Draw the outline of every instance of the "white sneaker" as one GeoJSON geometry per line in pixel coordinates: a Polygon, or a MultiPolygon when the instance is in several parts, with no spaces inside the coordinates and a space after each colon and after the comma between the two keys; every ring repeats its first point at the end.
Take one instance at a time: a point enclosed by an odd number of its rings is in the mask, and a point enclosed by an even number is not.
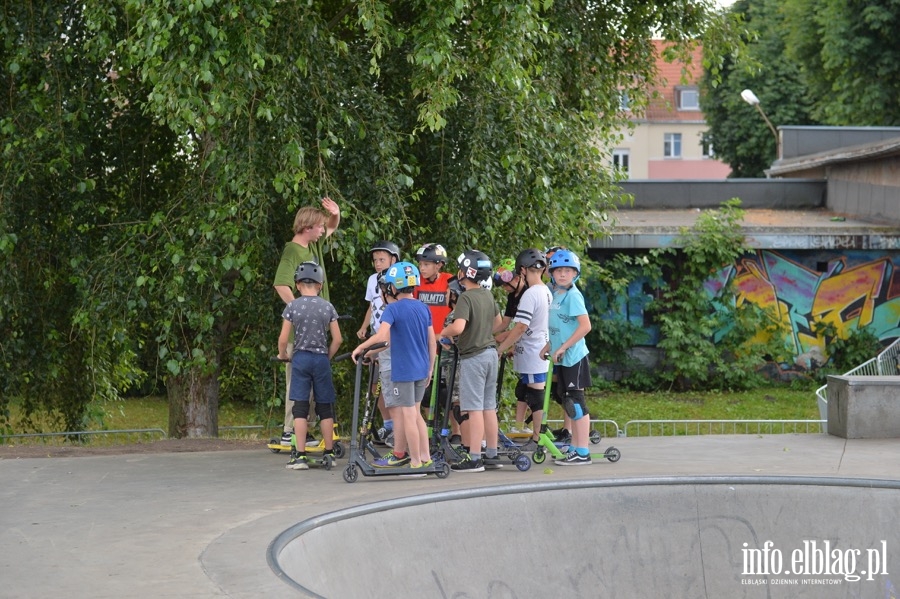
{"type": "Polygon", "coordinates": [[[514,426],[509,428],[509,434],[516,434],[529,435],[533,434],[533,430],[526,426],[519,428],[514,426]]]}

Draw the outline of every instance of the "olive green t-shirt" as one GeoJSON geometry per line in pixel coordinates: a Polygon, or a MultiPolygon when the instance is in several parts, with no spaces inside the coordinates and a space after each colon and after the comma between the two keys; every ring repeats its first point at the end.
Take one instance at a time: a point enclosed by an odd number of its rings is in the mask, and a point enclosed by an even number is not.
{"type": "Polygon", "coordinates": [[[315,262],[322,267],[323,277],[323,284],[320,296],[329,301],[329,292],[327,278],[322,258],[323,250],[320,242],[311,243],[309,247],[304,247],[290,240],[285,245],[276,271],[273,286],[286,286],[292,289],[296,297],[296,289],[294,277],[297,268],[301,263],[310,261],[315,262]]]}
{"type": "Polygon", "coordinates": [[[496,347],[496,342],[492,333],[495,316],[499,314],[499,310],[491,292],[480,287],[467,290],[459,296],[454,311],[455,319],[463,319],[467,321],[465,328],[459,336],[457,343],[460,357],[475,355],[491,347],[496,347]]]}

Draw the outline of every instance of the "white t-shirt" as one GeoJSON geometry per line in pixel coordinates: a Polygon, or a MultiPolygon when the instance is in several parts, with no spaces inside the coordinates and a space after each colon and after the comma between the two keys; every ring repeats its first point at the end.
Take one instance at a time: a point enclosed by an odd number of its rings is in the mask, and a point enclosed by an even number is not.
{"type": "Polygon", "coordinates": [[[374,273],[368,278],[365,299],[371,304],[371,315],[369,324],[371,329],[372,334],[376,333],[381,323],[381,318],[385,307],[378,285],[379,273],[374,273]]]}
{"type": "Polygon", "coordinates": [[[514,370],[520,374],[531,374],[546,373],[548,368],[547,361],[539,354],[549,340],[549,310],[552,299],[552,293],[546,285],[534,285],[527,288],[519,300],[516,314],[513,319],[513,323],[521,323],[527,325],[527,329],[515,344],[513,358],[514,370]]]}

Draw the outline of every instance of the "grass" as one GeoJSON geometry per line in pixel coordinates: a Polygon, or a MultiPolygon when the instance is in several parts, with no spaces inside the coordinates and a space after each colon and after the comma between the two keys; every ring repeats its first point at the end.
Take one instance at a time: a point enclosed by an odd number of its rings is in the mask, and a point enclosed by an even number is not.
{"type": "MultiPolygon", "coordinates": [[[[588,398],[592,419],[615,421],[622,429],[628,421],[645,420],[817,420],[819,416],[813,389],[797,389],[785,387],[767,387],[751,391],[737,392],[650,393],[615,391],[591,391],[588,398]]],[[[94,425],[93,430],[152,429],[168,430],[168,404],[163,396],[128,399],[105,407],[101,424],[94,425]]],[[[283,412],[280,405],[261,413],[254,404],[228,403],[219,407],[219,427],[258,425],[266,425],[261,429],[234,431],[220,431],[220,436],[256,438],[267,438],[280,428],[283,412]]],[[[650,429],[645,425],[634,426],[628,432],[629,436],[669,434],[762,433],[795,432],[791,429],[721,426],[706,426],[694,429],[670,425],[650,429]]],[[[14,403],[11,407],[6,429],[10,433],[59,431],[59,420],[48,414],[36,415],[29,428],[18,406],[14,403]]],[[[160,437],[159,432],[148,435],[102,436],[91,437],[91,443],[131,442],[139,439],[160,437]]],[[[500,419],[512,420],[514,415],[513,400],[505,395],[500,419]]],[[[560,420],[563,415],[558,405],[552,404],[550,420],[560,420]]],[[[604,436],[615,436],[615,431],[597,426],[604,436]]],[[[32,439],[15,442],[48,442],[48,439],[32,439]]],[[[343,434],[348,434],[348,427],[343,427],[343,434]]],[[[816,427],[808,432],[819,432],[816,427]]]]}

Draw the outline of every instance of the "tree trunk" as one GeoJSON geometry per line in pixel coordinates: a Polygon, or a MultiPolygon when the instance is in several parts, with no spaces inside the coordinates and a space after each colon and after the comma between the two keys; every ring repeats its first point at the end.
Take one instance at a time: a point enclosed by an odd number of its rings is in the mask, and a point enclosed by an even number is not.
{"type": "Polygon", "coordinates": [[[169,378],[167,382],[167,392],[169,403],[169,429],[168,433],[171,438],[218,437],[218,411],[219,383],[217,373],[203,374],[196,368],[169,378]]]}

